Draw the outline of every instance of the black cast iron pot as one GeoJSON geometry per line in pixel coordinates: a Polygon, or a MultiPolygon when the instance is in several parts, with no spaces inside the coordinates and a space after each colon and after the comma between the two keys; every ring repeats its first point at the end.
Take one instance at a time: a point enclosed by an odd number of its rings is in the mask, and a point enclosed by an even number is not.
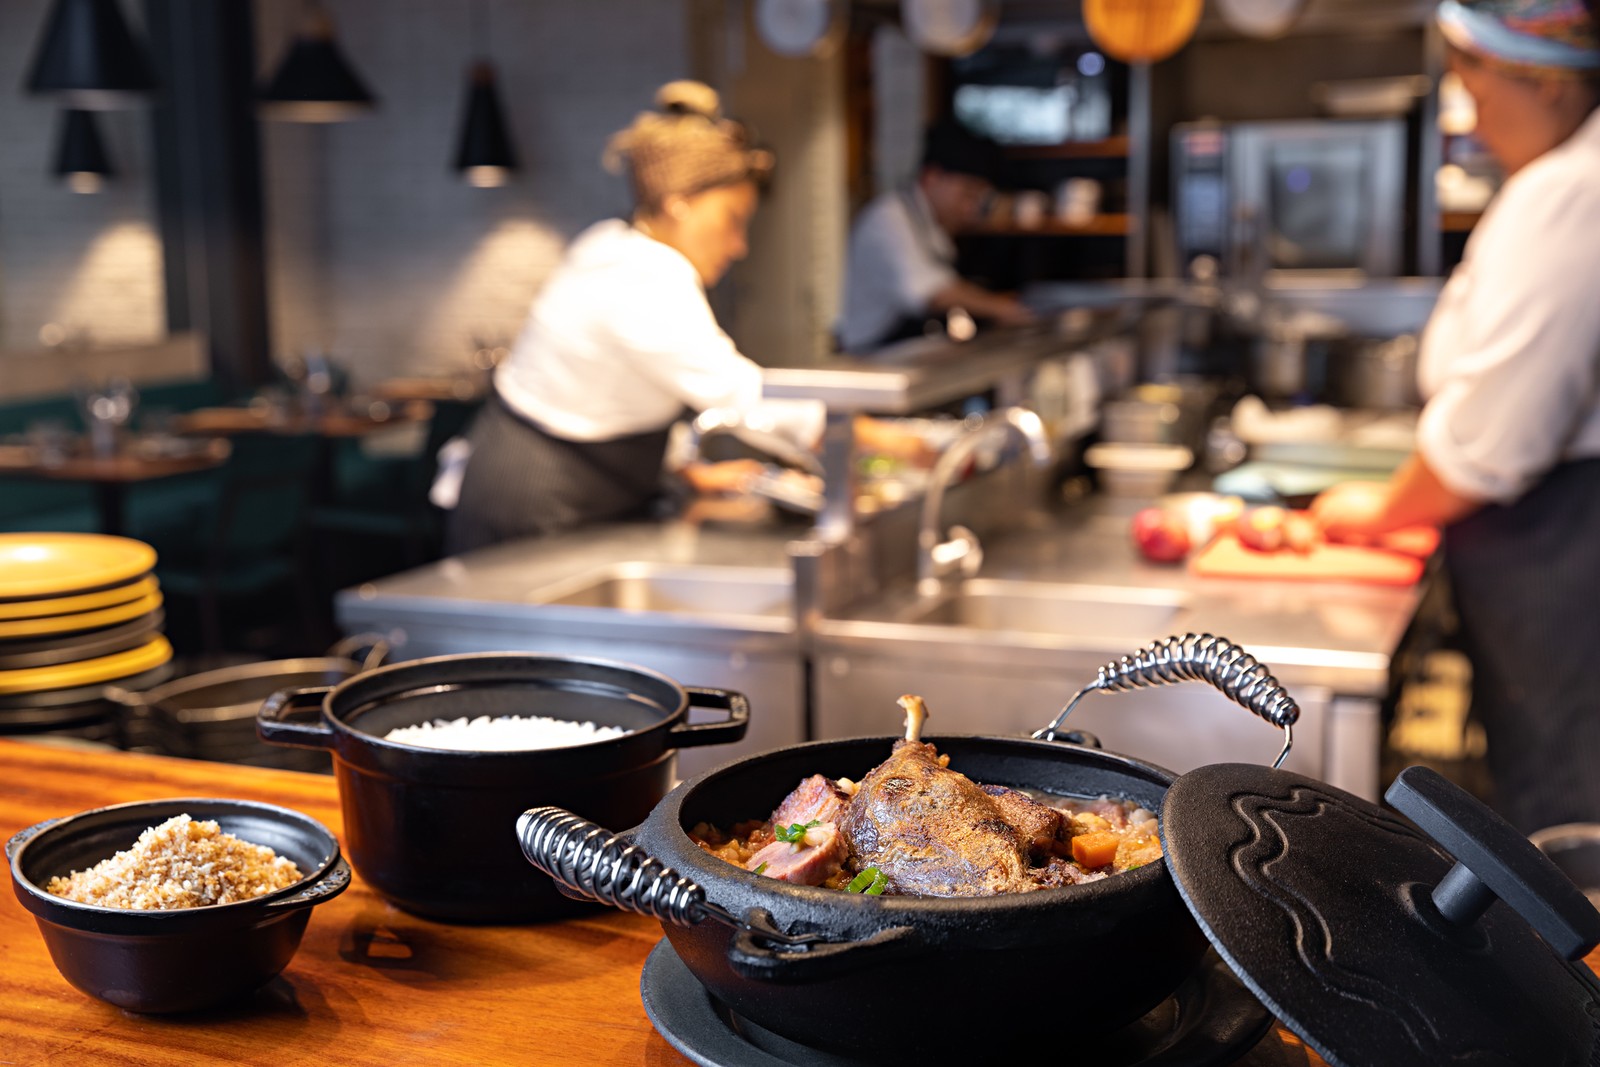
{"type": "MultiPolygon", "coordinates": [[[[982,898],[874,897],[784,883],[758,876],[703,852],[685,831],[702,821],[725,827],[740,819],[765,817],[800,780],[813,774],[857,779],[889,755],[894,737],[817,742],[777,750],[718,768],[679,786],[635,829],[620,839],[557,813],[529,812],[518,823],[525,856],[587,895],[659,917],[675,950],[698,980],[739,1015],[799,1043],[867,1058],[892,1056],[932,1044],[958,1058],[1041,1052],[1058,1026],[1079,1037],[1105,1034],[1141,1016],[1173,992],[1201,959],[1207,943],[1180,898],[1164,860],[1084,885],[982,898]],[[737,918],[756,908],[756,923],[739,930],[715,921],[696,921],[684,879],[701,887],[709,905],[737,918]],[[776,933],[819,933],[823,942],[800,952],[784,945],[776,933]],[[647,856],[673,869],[665,878],[647,856]]],[[[1158,812],[1173,774],[1150,764],[1082,745],[1017,738],[947,737],[930,739],[958,770],[975,781],[1075,795],[1119,797],[1158,812]]]]}
{"type": "Polygon", "coordinates": [[[673,785],[678,748],[738,741],[748,729],[749,703],[740,693],[686,687],[645,668],[605,660],[518,653],[485,653],[416,660],[378,668],[336,685],[276,693],[258,712],[257,731],[264,741],[332,751],[349,860],[362,879],[395,905],[422,916],[453,922],[522,922],[570,913],[575,904],[523,859],[510,829],[529,804],[554,804],[605,824],[630,826],[642,819],[673,785]],[[629,729],[623,738],[545,750],[460,752],[386,741],[389,730],[437,719],[504,715],[541,716],[629,729]],[[691,724],[686,720],[691,707],[726,710],[725,721],[691,724]]]}
{"type": "Polygon", "coordinates": [[[35,918],[51,957],[64,977],[80,990],[127,1010],[145,1013],[184,1012],[220,1004],[252,992],[281,972],[297,949],[314,906],[341,893],[350,883],[350,871],[331,832],[314,820],[290,809],[242,800],[186,798],[115,805],[38,823],[14,835],[5,846],[17,899],[35,918]],[[52,878],[88,868],[133,845],[141,832],[179,814],[218,822],[222,830],[292,860],[305,877],[288,888],[248,901],[177,910],[128,910],[80,904],[48,893],[44,887],[52,878]]]}

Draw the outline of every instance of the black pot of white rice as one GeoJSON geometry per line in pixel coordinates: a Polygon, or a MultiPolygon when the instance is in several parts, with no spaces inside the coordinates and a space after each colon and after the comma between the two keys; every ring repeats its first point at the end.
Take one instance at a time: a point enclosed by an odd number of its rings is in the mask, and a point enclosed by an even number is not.
{"type": "Polygon", "coordinates": [[[642,821],[674,784],[678,748],[740,741],[748,728],[749,702],[738,692],[687,687],[646,668],[607,660],[522,653],[484,653],[420,659],[379,668],[334,685],[273,693],[257,713],[257,734],[268,743],[330,750],[341,801],[347,858],[359,876],[393,904],[421,916],[451,922],[508,923],[555,917],[592,905],[573,903],[523,858],[515,834],[516,819],[527,807],[548,804],[566,808],[604,825],[632,826],[642,821]],[[726,710],[724,720],[690,724],[689,708],[726,710]]]}

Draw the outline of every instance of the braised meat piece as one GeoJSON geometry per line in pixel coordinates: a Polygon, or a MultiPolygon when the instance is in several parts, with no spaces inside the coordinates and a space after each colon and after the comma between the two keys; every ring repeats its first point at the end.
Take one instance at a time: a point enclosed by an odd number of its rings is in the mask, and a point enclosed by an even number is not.
{"type": "Polygon", "coordinates": [[[819,774],[803,780],[780,804],[771,817],[771,824],[780,837],[750,857],[745,864],[746,869],[778,880],[807,885],[820,885],[841,870],[847,855],[847,843],[837,824],[850,797],[835,782],[819,774]],[[785,839],[798,833],[798,839],[785,839]]]}
{"type": "Polygon", "coordinates": [[[867,773],[839,823],[848,842],[852,869],[875,867],[888,878],[890,892],[952,897],[992,895],[1038,888],[1028,876],[1028,839],[1007,821],[995,799],[962,774],[948,769],[934,746],[919,741],[926,710],[920,697],[902,696],[899,703],[907,710],[907,737],[895,743],[890,758],[867,773]]]}
{"type": "Polygon", "coordinates": [[[798,842],[775,841],[761,849],[746,862],[746,869],[780,881],[813,886],[821,885],[841,870],[848,851],[845,837],[835,823],[825,823],[805,830],[802,838],[798,842]]]}
{"type": "Polygon", "coordinates": [[[770,820],[774,826],[787,826],[797,824],[837,822],[851,796],[835,783],[819,773],[804,780],[775,809],[770,820]]]}
{"type": "Polygon", "coordinates": [[[980,785],[981,790],[994,801],[1002,818],[1017,831],[1028,848],[1037,855],[1048,854],[1055,850],[1063,828],[1064,817],[1062,812],[1039,802],[1021,791],[998,785],[980,785]]]}

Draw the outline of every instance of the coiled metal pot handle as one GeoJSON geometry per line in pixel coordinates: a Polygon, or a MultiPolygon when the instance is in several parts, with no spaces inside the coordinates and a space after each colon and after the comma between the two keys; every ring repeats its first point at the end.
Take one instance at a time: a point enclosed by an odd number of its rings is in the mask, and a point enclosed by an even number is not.
{"type": "Polygon", "coordinates": [[[1096,680],[1077,692],[1048,726],[1032,735],[1038,739],[1058,740],[1062,723],[1085,695],[1093,691],[1118,692],[1168,685],[1191,680],[1205,681],[1234,701],[1284,732],[1284,744],[1272,767],[1281,767],[1292,747],[1292,728],[1301,713],[1297,704],[1265,666],[1235,643],[1212,634],[1188,634],[1157,641],[1135,653],[1100,667],[1096,680]]]}
{"type": "Polygon", "coordinates": [[[737,926],[737,920],[706,900],[704,889],[627,840],[561,808],[541,807],[525,811],[517,821],[518,840],[528,861],[570,891],[581,897],[680,926],[692,926],[718,911],[737,926]]]}
{"type": "Polygon", "coordinates": [[[868,964],[882,964],[919,945],[917,930],[908,926],[890,926],[861,939],[836,941],[819,932],[791,933],[779,929],[767,909],[751,908],[742,919],[707,899],[703,889],[625,838],[558,807],[531,808],[518,817],[517,834],[524,856],[536,867],[553,878],[566,893],[681,926],[692,926],[708,918],[735,931],[726,956],[731,967],[744,977],[775,984],[817,981],[868,964]]]}

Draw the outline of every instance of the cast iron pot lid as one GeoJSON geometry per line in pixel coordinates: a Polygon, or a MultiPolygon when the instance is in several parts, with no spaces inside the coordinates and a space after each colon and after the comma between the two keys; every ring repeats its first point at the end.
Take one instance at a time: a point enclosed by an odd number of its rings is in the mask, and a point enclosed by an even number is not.
{"type": "Polygon", "coordinates": [[[1470,795],[1423,766],[1404,770],[1385,798],[1412,821],[1302,774],[1253,765],[1220,763],[1189,772],[1168,789],[1162,818],[1167,861],[1187,905],[1225,961],[1266,1006],[1335,1067],[1435,1067],[1453,1064],[1559,1067],[1600,1064],[1600,981],[1579,960],[1600,941],[1600,913],[1526,838],[1470,795]]]}

